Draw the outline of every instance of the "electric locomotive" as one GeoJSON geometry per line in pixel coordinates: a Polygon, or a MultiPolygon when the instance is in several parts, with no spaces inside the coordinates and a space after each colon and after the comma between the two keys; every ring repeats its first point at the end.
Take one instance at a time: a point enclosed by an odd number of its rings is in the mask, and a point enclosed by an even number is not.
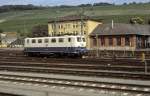
{"type": "Polygon", "coordinates": [[[66,56],[81,56],[87,53],[86,44],[84,36],[72,36],[67,35],[63,36],[47,37],[25,38],[27,39],[25,39],[24,50],[24,54],[30,56],[37,56],[45,54],[43,55],[49,55],[66,56]]]}

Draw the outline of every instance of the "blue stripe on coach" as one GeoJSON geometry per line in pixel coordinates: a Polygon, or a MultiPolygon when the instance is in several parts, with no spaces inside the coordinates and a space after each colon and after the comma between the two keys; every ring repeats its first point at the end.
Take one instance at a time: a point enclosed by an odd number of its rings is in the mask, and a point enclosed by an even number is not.
{"type": "Polygon", "coordinates": [[[40,52],[43,53],[41,52],[48,53],[83,53],[87,52],[87,49],[84,47],[33,47],[35,48],[31,47],[27,47],[29,48],[25,48],[24,51],[25,52],[29,53],[27,52],[34,52],[32,53],[36,52],[40,52]]]}

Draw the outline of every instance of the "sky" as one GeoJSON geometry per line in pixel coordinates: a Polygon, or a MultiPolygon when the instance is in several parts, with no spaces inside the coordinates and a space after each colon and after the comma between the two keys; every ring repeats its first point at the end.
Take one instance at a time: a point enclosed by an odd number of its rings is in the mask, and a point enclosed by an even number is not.
{"type": "Polygon", "coordinates": [[[38,5],[49,6],[64,5],[74,5],[85,4],[89,3],[91,4],[101,2],[107,2],[111,3],[120,4],[127,2],[125,3],[135,2],[133,1],[138,2],[150,2],[150,0],[0,0],[0,5],[24,5],[29,4],[38,5]]]}

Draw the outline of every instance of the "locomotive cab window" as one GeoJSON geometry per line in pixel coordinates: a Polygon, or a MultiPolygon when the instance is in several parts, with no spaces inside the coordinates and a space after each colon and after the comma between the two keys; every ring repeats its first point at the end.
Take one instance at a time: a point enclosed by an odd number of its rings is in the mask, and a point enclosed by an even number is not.
{"type": "Polygon", "coordinates": [[[36,43],[36,40],[34,39],[32,39],[32,43],[36,43]]]}
{"type": "Polygon", "coordinates": [[[48,43],[49,40],[48,39],[44,39],[44,42],[47,43],[48,43]]]}
{"type": "Polygon", "coordinates": [[[81,42],[81,37],[77,37],[77,42],[81,42]]]}
{"type": "Polygon", "coordinates": [[[56,39],[54,38],[50,40],[52,41],[50,42],[55,43],[56,41],[56,39]]]}
{"type": "Polygon", "coordinates": [[[38,39],[38,43],[42,43],[42,39],[38,39]]]}
{"type": "Polygon", "coordinates": [[[64,42],[64,38],[59,38],[59,42],[61,43],[64,42]]]}

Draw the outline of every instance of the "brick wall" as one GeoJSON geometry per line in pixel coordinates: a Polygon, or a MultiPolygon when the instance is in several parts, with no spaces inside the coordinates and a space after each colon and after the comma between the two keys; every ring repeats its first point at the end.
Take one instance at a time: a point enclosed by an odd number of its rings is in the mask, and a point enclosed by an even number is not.
{"type": "MultiPolygon", "coordinates": [[[[120,47],[124,48],[128,46],[125,46],[125,36],[120,36],[121,40],[121,44],[119,47],[117,44],[117,37],[119,36],[111,36],[112,37],[113,42],[113,46],[111,45],[110,47],[109,42],[109,38],[110,36],[103,36],[104,40],[105,40],[105,43],[102,47],[101,42],[101,38],[102,36],[99,36],[98,39],[94,40],[95,38],[96,37],[91,37],[90,40],[90,48],[97,48],[97,44],[99,45],[98,46],[99,48],[104,47],[104,48],[108,47],[106,48],[113,47],[117,48],[115,47],[122,48],[120,47]],[[99,42],[97,43],[96,42],[97,40],[99,42]],[[95,43],[96,43],[95,45],[94,43],[95,43]]],[[[128,38],[130,38],[130,46],[127,47],[136,47],[136,36],[132,35],[128,38]]]]}

